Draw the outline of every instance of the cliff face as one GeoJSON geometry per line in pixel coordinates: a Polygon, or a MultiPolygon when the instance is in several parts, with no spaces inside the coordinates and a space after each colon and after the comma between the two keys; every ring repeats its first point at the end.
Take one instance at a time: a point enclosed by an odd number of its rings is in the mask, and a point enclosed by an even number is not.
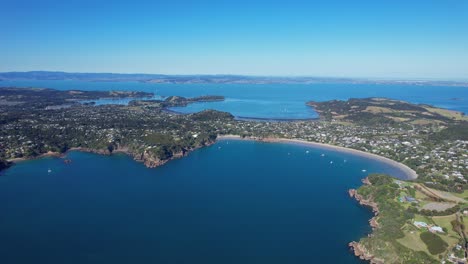
{"type": "MultiPolygon", "coordinates": [[[[358,194],[357,190],[351,188],[348,192],[350,196],[358,201],[360,205],[370,207],[375,215],[369,221],[370,226],[371,226],[373,231],[380,227],[377,221],[377,217],[379,212],[378,204],[371,199],[373,198],[365,199],[362,195],[358,194]]],[[[359,259],[368,261],[372,264],[379,264],[384,263],[384,261],[375,257],[370,253],[368,251],[363,245],[355,241],[351,241],[348,245],[353,252],[355,256],[361,258],[359,259]]],[[[371,183],[367,177],[361,181],[366,185],[371,185],[371,183]]],[[[370,233],[369,236],[373,236],[370,233]]]]}
{"type": "Polygon", "coordinates": [[[171,160],[187,156],[191,152],[197,149],[202,147],[209,146],[215,143],[215,140],[209,140],[191,149],[183,149],[180,151],[172,153],[168,158],[163,159],[159,157],[155,154],[151,152],[145,150],[142,152],[140,152],[126,148],[127,147],[116,150],[127,154],[133,157],[134,160],[141,162],[143,162],[145,166],[149,168],[153,168],[161,166],[171,160]]]}
{"type": "Polygon", "coordinates": [[[352,198],[356,199],[359,203],[360,205],[370,207],[374,213],[374,217],[370,219],[371,220],[369,222],[374,231],[378,226],[377,217],[379,213],[379,209],[377,203],[376,203],[370,199],[365,199],[362,195],[358,194],[356,190],[351,188],[348,192],[351,198],[352,198]]]}
{"type": "Polygon", "coordinates": [[[368,252],[366,248],[359,243],[354,241],[352,243],[351,241],[348,245],[354,253],[354,255],[362,260],[368,261],[372,264],[383,264],[384,262],[383,260],[376,258],[371,254],[368,252]]]}
{"type": "Polygon", "coordinates": [[[178,152],[173,154],[170,158],[166,159],[162,159],[149,152],[145,151],[142,153],[131,153],[131,156],[137,161],[143,162],[146,167],[150,168],[154,168],[163,165],[169,161],[173,159],[179,158],[187,155],[188,152],[184,151],[178,152]]]}

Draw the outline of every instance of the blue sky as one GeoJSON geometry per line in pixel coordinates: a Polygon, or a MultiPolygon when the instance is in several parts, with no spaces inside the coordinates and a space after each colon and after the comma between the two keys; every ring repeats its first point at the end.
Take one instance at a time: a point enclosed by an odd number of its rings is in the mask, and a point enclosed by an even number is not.
{"type": "Polygon", "coordinates": [[[224,74],[322,76],[351,77],[468,79],[468,0],[432,0],[306,1],[246,1],[242,0],[232,1],[120,1],[68,1],[46,0],[40,1],[2,0],[0,7],[0,71],[50,70],[80,72],[158,73],[169,74],[224,74]]]}

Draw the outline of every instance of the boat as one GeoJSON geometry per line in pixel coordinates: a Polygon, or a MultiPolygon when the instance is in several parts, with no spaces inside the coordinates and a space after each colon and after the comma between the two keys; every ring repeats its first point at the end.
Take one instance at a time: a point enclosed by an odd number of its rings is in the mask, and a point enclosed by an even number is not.
{"type": "Polygon", "coordinates": [[[48,173],[51,173],[53,171],[50,169],[48,169],[48,173]]]}
{"type": "Polygon", "coordinates": [[[363,169],[362,172],[366,172],[368,170],[363,169]]]}

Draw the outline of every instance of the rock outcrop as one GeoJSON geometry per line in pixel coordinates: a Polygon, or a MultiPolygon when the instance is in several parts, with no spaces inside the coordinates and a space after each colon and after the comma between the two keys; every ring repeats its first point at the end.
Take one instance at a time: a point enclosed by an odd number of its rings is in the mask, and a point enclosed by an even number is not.
{"type": "MultiPolygon", "coordinates": [[[[377,219],[379,212],[378,204],[373,201],[372,197],[366,198],[361,195],[355,189],[351,189],[347,192],[350,196],[358,201],[360,205],[370,207],[375,215],[368,221],[373,230],[379,228],[379,224],[377,221],[377,219]]],[[[354,255],[362,260],[368,261],[372,264],[380,264],[384,263],[383,260],[377,258],[367,251],[367,250],[363,245],[358,242],[353,241],[348,244],[350,248],[354,253],[354,255]]],[[[363,184],[368,185],[372,185],[368,178],[362,180],[363,184]]],[[[369,236],[373,236],[370,233],[369,236]]]]}
{"type": "Polygon", "coordinates": [[[362,260],[368,261],[372,264],[383,264],[384,262],[383,260],[376,258],[366,250],[367,249],[360,244],[360,243],[353,241],[354,242],[350,242],[348,245],[350,248],[354,253],[354,255],[362,260]]]}

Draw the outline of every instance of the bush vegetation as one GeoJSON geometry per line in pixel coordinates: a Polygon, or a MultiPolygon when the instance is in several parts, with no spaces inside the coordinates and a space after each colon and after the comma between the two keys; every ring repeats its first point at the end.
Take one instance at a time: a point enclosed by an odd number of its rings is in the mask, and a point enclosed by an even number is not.
{"type": "Polygon", "coordinates": [[[420,234],[420,236],[421,240],[425,243],[428,249],[431,254],[435,255],[443,253],[447,249],[448,245],[441,237],[436,234],[427,231],[420,234]]]}

